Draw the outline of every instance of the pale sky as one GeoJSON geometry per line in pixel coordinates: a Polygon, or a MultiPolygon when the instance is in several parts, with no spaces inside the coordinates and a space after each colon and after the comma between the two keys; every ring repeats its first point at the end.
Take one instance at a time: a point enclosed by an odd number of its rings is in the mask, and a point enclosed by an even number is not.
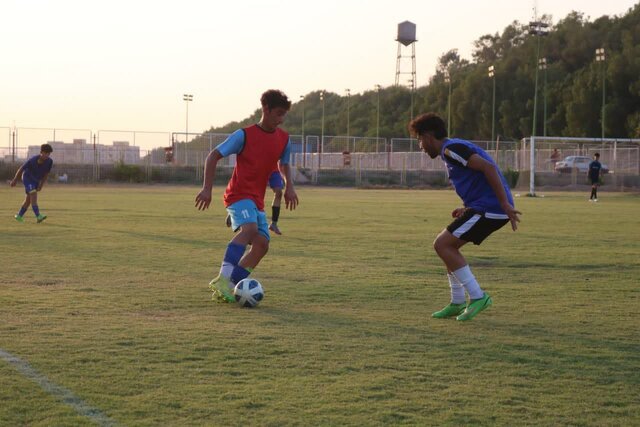
{"type": "Polygon", "coordinates": [[[259,95],[268,88],[280,88],[296,103],[302,94],[321,89],[343,94],[348,87],[353,95],[374,89],[374,85],[391,86],[395,78],[398,23],[408,20],[417,25],[416,59],[418,85],[423,86],[434,73],[437,57],[456,47],[463,58],[471,60],[472,42],[484,34],[500,32],[513,21],[529,22],[537,2],[538,15],[550,14],[555,24],[572,10],[581,11],[592,20],[602,15],[622,15],[637,2],[632,0],[459,0],[439,2],[427,0],[242,0],[238,1],[194,0],[167,1],[159,0],[1,0],[0,55],[0,127],[67,128],[97,130],[184,131],[186,125],[184,93],[194,94],[189,107],[189,132],[198,132],[246,117],[259,107],[259,95]]]}

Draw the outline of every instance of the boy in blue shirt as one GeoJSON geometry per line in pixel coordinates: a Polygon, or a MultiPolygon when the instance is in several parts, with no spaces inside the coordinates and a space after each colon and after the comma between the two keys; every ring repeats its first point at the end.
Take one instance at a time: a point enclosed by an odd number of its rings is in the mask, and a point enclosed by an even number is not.
{"type": "Polygon", "coordinates": [[[19,168],[10,184],[11,188],[15,186],[20,176],[21,176],[25,188],[26,198],[19,212],[13,217],[19,222],[24,222],[24,216],[30,205],[36,217],[38,224],[45,220],[47,216],[40,214],[37,199],[37,194],[42,188],[47,180],[50,171],[53,165],[53,160],[49,157],[53,150],[50,144],[42,144],[40,154],[32,157],[19,168]]]}
{"type": "Polygon", "coordinates": [[[410,121],[409,128],[412,134],[418,138],[421,149],[432,158],[440,156],[446,165],[449,177],[457,193],[463,201],[465,207],[453,209],[452,216],[456,219],[437,236],[434,242],[434,249],[446,266],[451,290],[451,303],[439,311],[432,314],[433,318],[445,318],[454,317],[461,321],[471,320],[480,312],[492,304],[492,298],[482,290],[459,249],[469,242],[479,245],[485,238],[509,222],[515,232],[520,213],[514,207],[514,203],[506,180],[493,160],[484,150],[465,140],[447,138],[447,130],[444,121],[434,113],[425,113],[410,121]],[[469,296],[469,304],[466,303],[465,289],[469,296]]]}
{"type": "Polygon", "coordinates": [[[588,173],[592,186],[591,194],[589,201],[598,202],[597,194],[597,190],[600,182],[600,177],[602,166],[599,161],[600,153],[595,153],[593,157],[593,161],[589,165],[588,173]]]}

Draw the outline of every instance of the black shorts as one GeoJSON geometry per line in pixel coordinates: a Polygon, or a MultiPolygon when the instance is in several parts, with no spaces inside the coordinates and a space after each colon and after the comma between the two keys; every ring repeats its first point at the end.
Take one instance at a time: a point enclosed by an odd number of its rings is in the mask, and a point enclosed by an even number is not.
{"type": "Polygon", "coordinates": [[[504,214],[500,215],[499,214],[483,213],[469,208],[459,217],[455,219],[452,223],[447,226],[447,230],[456,237],[467,242],[472,242],[476,245],[478,245],[491,234],[502,227],[510,221],[504,214]]]}
{"type": "Polygon", "coordinates": [[[593,177],[590,177],[590,180],[593,186],[595,183],[595,185],[599,184],[599,177],[594,179],[593,177]]]}

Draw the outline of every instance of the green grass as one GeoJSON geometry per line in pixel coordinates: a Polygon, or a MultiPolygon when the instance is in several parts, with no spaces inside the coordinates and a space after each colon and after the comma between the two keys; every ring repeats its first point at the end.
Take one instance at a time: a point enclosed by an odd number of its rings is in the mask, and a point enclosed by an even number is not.
{"type": "MultiPolygon", "coordinates": [[[[448,302],[449,292],[444,269],[431,246],[434,237],[450,220],[450,211],[460,203],[452,191],[371,190],[299,188],[301,203],[297,211],[281,213],[282,236],[273,236],[270,252],[253,274],[266,287],[266,300],[255,310],[212,303],[206,285],[215,274],[231,233],[225,226],[218,185],[211,210],[203,213],[193,208],[197,188],[153,186],[89,187],[49,186],[40,195],[41,209],[50,218],[38,225],[29,211],[25,225],[12,219],[24,196],[19,189],[0,188],[0,348],[27,362],[41,374],[122,425],[626,425],[640,425],[640,332],[639,309],[640,197],[601,191],[599,204],[587,203],[588,193],[552,193],[543,198],[517,198],[517,205],[524,213],[519,231],[514,233],[505,227],[479,247],[468,245],[463,251],[480,283],[494,298],[494,306],[468,323],[431,319],[430,314],[448,302]]],[[[0,425],[93,425],[91,419],[83,417],[0,358],[0,425]]]]}

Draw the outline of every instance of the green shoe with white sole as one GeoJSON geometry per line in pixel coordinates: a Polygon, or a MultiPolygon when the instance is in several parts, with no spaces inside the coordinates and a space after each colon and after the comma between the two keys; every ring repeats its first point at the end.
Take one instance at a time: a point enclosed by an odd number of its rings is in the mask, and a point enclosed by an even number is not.
{"type": "Polygon", "coordinates": [[[235,302],[235,297],[233,294],[233,288],[230,281],[226,278],[220,275],[219,275],[209,283],[209,287],[213,293],[212,300],[219,302],[235,302]]]}

